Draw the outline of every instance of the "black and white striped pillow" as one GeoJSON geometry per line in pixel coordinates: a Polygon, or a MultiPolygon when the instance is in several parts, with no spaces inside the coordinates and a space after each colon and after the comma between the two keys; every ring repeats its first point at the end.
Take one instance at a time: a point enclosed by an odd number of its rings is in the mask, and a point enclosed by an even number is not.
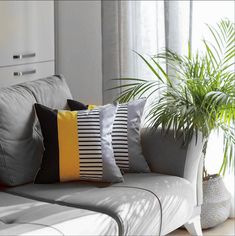
{"type": "MultiPolygon", "coordinates": [[[[139,99],[126,103],[117,105],[117,110],[114,121],[113,125],[112,134],[112,143],[114,154],[115,159],[117,164],[122,171],[126,172],[150,172],[148,165],[142,153],[140,138],[140,128],[141,120],[146,100],[147,99],[139,99]]],[[[68,104],[71,110],[83,110],[84,108],[88,109],[89,107],[79,102],[72,100],[68,100],[68,104]]]]}

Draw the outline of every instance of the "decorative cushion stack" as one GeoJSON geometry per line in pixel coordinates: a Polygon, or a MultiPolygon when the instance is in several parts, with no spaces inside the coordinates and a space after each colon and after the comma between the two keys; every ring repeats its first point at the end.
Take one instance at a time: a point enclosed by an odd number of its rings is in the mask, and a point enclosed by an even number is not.
{"type": "Polygon", "coordinates": [[[83,180],[87,181],[110,182],[112,183],[124,181],[121,172],[148,172],[150,171],[142,152],[140,140],[140,124],[146,99],[141,99],[123,104],[99,106],[87,105],[69,99],[68,104],[72,111],[64,110],[54,110],[39,104],[35,104],[35,109],[40,123],[43,136],[45,149],[41,167],[35,179],[35,183],[45,183],[62,182],[83,180]]]}
{"type": "Polygon", "coordinates": [[[141,99],[124,104],[113,104],[98,107],[94,105],[86,105],[72,100],[71,94],[64,78],[60,76],[53,76],[47,78],[25,83],[7,88],[0,88],[0,175],[0,185],[7,186],[16,186],[32,182],[39,183],[48,183],[74,181],[92,181],[113,183],[123,181],[122,172],[149,172],[149,168],[142,153],[140,138],[140,123],[145,103],[145,99],[141,99]],[[56,96],[47,96],[52,93],[56,96]],[[72,111],[69,110],[69,105],[72,111]]]}

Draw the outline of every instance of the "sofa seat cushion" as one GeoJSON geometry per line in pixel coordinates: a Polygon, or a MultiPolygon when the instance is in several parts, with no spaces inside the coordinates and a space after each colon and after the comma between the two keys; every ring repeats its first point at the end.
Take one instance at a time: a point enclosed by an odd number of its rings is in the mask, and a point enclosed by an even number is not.
{"type": "Polygon", "coordinates": [[[116,186],[129,186],[137,188],[144,189],[156,195],[160,201],[162,214],[161,231],[160,235],[165,235],[176,229],[181,226],[185,223],[191,218],[195,204],[194,199],[194,193],[192,184],[184,178],[174,176],[164,175],[153,173],[145,174],[128,174],[125,179],[125,182],[121,184],[116,184],[116,186]]]}
{"type": "Polygon", "coordinates": [[[119,226],[120,235],[124,234],[133,235],[143,235],[166,234],[187,222],[192,214],[194,204],[193,197],[193,192],[192,185],[186,180],[182,178],[173,176],[162,175],[154,173],[129,173],[124,175],[125,182],[107,186],[102,184],[94,184],[86,182],[78,182],[58,184],[41,184],[43,185],[30,184],[9,189],[7,191],[16,194],[38,200],[55,203],[62,205],[92,210],[97,212],[101,212],[111,216],[116,220],[119,226]]]}
{"type": "Polygon", "coordinates": [[[0,235],[41,235],[118,235],[118,227],[116,221],[111,217],[105,214],[87,210],[68,207],[29,199],[6,193],[0,192],[0,235]]]}

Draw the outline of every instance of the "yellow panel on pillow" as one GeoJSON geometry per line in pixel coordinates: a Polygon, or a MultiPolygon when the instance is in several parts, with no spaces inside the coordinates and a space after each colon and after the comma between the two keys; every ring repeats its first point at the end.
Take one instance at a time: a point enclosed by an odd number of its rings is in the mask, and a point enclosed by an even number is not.
{"type": "Polygon", "coordinates": [[[79,180],[80,176],[80,171],[79,148],[78,138],[77,115],[77,111],[72,112],[70,111],[58,111],[57,117],[58,131],[59,153],[59,163],[60,181],[63,182],[73,180],[79,180]]]}
{"type": "Polygon", "coordinates": [[[96,105],[91,105],[93,104],[89,105],[88,106],[88,110],[92,110],[98,106],[96,105]]]}

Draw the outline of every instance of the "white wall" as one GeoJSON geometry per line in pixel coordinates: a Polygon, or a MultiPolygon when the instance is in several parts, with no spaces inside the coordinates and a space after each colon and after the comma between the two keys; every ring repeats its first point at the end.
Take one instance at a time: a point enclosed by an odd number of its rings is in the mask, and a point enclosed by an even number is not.
{"type": "Polygon", "coordinates": [[[75,99],[78,99],[82,102],[96,104],[102,104],[102,52],[101,29],[101,1],[55,1],[56,46],[56,73],[63,74],[66,78],[73,95],[75,99]]]}

